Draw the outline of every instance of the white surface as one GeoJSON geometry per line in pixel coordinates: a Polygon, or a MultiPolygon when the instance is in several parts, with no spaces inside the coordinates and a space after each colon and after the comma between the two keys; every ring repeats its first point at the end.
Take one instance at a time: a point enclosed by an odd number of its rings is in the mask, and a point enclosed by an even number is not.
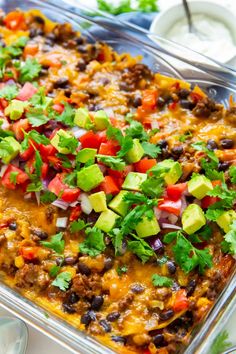
{"type": "MultiPolygon", "coordinates": [[[[28,345],[27,354],[70,354],[70,352],[59,345],[54,343],[53,341],[34,329],[29,326],[29,341],[28,345]]],[[[231,318],[227,326],[230,333],[230,338],[236,345],[236,334],[235,330],[236,318],[236,310],[234,314],[231,318]]],[[[229,8],[236,14],[236,0],[212,0],[227,6],[229,8]]],[[[179,1],[173,0],[159,0],[160,9],[165,9],[165,8],[177,3],[179,1]]],[[[0,308],[0,316],[10,315],[5,311],[0,308]]],[[[95,6],[97,0],[89,0],[89,6],[95,6]]],[[[88,4],[87,0],[80,0],[81,3],[88,4]]],[[[109,0],[114,4],[117,0],[109,0]]]]}

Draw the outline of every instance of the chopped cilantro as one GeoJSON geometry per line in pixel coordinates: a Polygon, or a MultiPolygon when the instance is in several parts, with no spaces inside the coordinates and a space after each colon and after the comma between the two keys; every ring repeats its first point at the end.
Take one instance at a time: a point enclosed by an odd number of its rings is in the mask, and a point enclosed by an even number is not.
{"type": "Polygon", "coordinates": [[[64,183],[68,185],[70,187],[76,187],[77,185],[77,171],[73,171],[73,172],[66,174],[63,181],[64,181],[64,183]]]}
{"type": "Polygon", "coordinates": [[[75,126],[74,121],[75,114],[75,110],[71,105],[66,102],[63,102],[64,108],[63,112],[59,115],[55,115],[55,112],[54,115],[55,119],[60,122],[61,122],[67,126],[71,127],[75,126]]]}
{"type": "Polygon", "coordinates": [[[164,190],[164,179],[160,177],[150,176],[141,184],[141,189],[144,194],[150,197],[157,198],[158,198],[163,194],[164,190]]]}
{"type": "Polygon", "coordinates": [[[58,254],[62,254],[64,250],[65,244],[65,242],[63,238],[63,233],[61,232],[57,234],[52,236],[50,241],[41,241],[40,244],[55,251],[58,254]]]}
{"type": "Polygon", "coordinates": [[[25,83],[23,82],[29,81],[31,82],[34,78],[38,77],[42,67],[39,63],[35,58],[31,59],[32,58],[28,58],[20,69],[20,76],[19,78],[20,82],[25,83]]]}
{"type": "Polygon", "coordinates": [[[58,154],[56,156],[60,159],[62,167],[67,168],[65,169],[69,169],[73,168],[71,160],[68,158],[69,157],[65,155],[60,153],[56,153],[58,154]]]}
{"type": "Polygon", "coordinates": [[[230,179],[233,184],[236,184],[236,167],[235,165],[231,165],[233,166],[230,166],[229,173],[230,179]]]}
{"type": "Polygon", "coordinates": [[[154,256],[155,254],[154,250],[150,247],[148,243],[143,240],[132,234],[132,235],[135,239],[135,241],[128,241],[127,244],[127,249],[138,256],[141,260],[144,263],[148,261],[150,257],[154,256]]]}
{"type": "Polygon", "coordinates": [[[70,272],[64,271],[66,272],[59,273],[56,278],[51,284],[59,288],[60,290],[65,291],[69,288],[69,285],[72,278],[72,276],[70,272]]]}
{"type": "Polygon", "coordinates": [[[125,130],[126,135],[127,135],[134,139],[135,138],[139,139],[140,141],[144,141],[148,140],[148,135],[145,130],[143,126],[140,122],[133,120],[130,122],[130,126],[125,130]]]}
{"type": "Polygon", "coordinates": [[[115,255],[117,256],[122,255],[122,249],[124,236],[119,228],[113,228],[109,233],[110,238],[111,236],[113,246],[114,246],[115,251],[115,255]]]}
{"type": "Polygon", "coordinates": [[[43,185],[41,181],[34,181],[28,185],[27,188],[27,192],[38,192],[42,190],[43,189],[43,185]]]}
{"type": "Polygon", "coordinates": [[[236,198],[236,191],[228,188],[226,184],[227,183],[222,183],[222,185],[216,185],[212,190],[207,193],[207,195],[220,198],[220,201],[218,201],[209,207],[209,209],[224,209],[222,208],[228,209],[232,208],[236,198]]]}
{"type": "Polygon", "coordinates": [[[45,204],[54,202],[57,198],[57,197],[54,193],[47,190],[48,191],[42,192],[44,193],[40,196],[40,200],[42,203],[46,203],[45,204]]]}
{"type": "Polygon", "coordinates": [[[117,128],[110,125],[111,126],[108,126],[106,133],[107,137],[112,140],[116,140],[119,144],[121,148],[117,155],[119,158],[124,157],[127,153],[133,146],[133,139],[129,136],[123,136],[123,135],[120,129],[117,128]]]}
{"type": "Polygon", "coordinates": [[[121,158],[112,156],[104,155],[97,154],[96,156],[100,162],[104,163],[104,164],[114,170],[122,171],[124,168],[126,164],[125,163],[121,158]]]}
{"type": "Polygon", "coordinates": [[[74,153],[78,146],[78,140],[73,136],[72,136],[68,138],[62,135],[58,134],[59,136],[59,147],[68,149],[69,153],[74,153]]]}
{"type": "Polygon", "coordinates": [[[100,254],[101,253],[105,250],[106,246],[104,242],[104,237],[102,231],[98,229],[95,227],[91,228],[89,227],[85,230],[86,236],[85,241],[79,244],[79,248],[80,252],[84,254],[88,254],[89,256],[94,257],[100,254]]]}
{"type": "Polygon", "coordinates": [[[179,141],[182,142],[184,142],[188,139],[192,137],[192,135],[191,131],[188,131],[186,132],[182,135],[179,137],[179,141]]]}
{"type": "Polygon", "coordinates": [[[0,91],[0,98],[4,98],[9,101],[13,99],[17,96],[19,91],[16,85],[14,84],[12,85],[5,85],[0,91]]]}
{"type": "Polygon", "coordinates": [[[229,253],[235,255],[236,253],[236,220],[235,219],[231,225],[230,226],[230,230],[224,235],[224,239],[223,243],[224,249],[225,251],[227,247],[227,253],[229,253]]]}
{"type": "Polygon", "coordinates": [[[85,220],[79,219],[77,221],[73,221],[70,226],[70,231],[73,233],[78,232],[82,230],[91,224],[89,223],[86,224],[84,221],[85,220]]]}
{"type": "Polygon", "coordinates": [[[128,271],[128,267],[125,265],[117,267],[117,269],[116,270],[118,275],[121,276],[122,276],[122,274],[126,273],[128,271]]]}
{"type": "Polygon", "coordinates": [[[29,146],[29,140],[33,140],[34,141],[38,144],[41,144],[46,145],[50,144],[50,141],[46,136],[39,133],[35,130],[32,130],[28,133],[24,132],[24,139],[22,143],[21,142],[21,146],[24,152],[29,146]]]}
{"type": "Polygon", "coordinates": [[[44,110],[41,108],[32,108],[34,107],[30,108],[26,114],[26,116],[28,119],[30,123],[33,127],[38,127],[45,124],[49,121],[49,117],[48,117],[44,114],[44,110]]]}
{"type": "Polygon", "coordinates": [[[14,171],[10,173],[10,182],[14,184],[15,186],[17,183],[17,177],[19,173],[18,171],[14,171]]]}
{"type": "Polygon", "coordinates": [[[43,162],[39,152],[37,149],[35,152],[35,169],[36,175],[38,178],[41,177],[42,171],[43,162]]]}
{"type": "Polygon", "coordinates": [[[53,265],[50,270],[49,273],[50,277],[56,277],[58,274],[61,268],[60,266],[54,265],[53,265]]]}
{"type": "Polygon", "coordinates": [[[157,287],[171,287],[173,284],[173,280],[171,278],[164,276],[159,275],[157,274],[153,274],[152,277],[152,284],[157,287]]]}
{"type": "Polygon", "coordinates": [[[157,155],[161,153],[161,151],[160,147],[155,145],[148,142],[143,142],[142,144],[143,150],[144,148],[145,155],[149,156],[153,158],[157,158],[157,155]]]}

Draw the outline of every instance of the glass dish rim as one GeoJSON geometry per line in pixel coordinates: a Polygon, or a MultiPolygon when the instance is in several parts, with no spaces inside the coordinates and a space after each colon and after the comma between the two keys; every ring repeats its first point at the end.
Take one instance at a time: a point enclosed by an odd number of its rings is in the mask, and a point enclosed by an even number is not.
{"type": "MultiPolygon", "coordinates": [[[[97,341],[51,313],[49,318],[45,317],[43,308],[24,297],[6,285],[1,283],[0,286],[0,305],[9,310],[54,340],[59,343],[72,352],[77,352],[81,349],[84,354],[111,353],[115,353],[97,341]]],[[[236,269],[235,269],[228,284],[224,289],[195,336],[191,341],[184,351],[185,354],[191,354],[195,352],[202,353],[200,348],[205,343],[206,339],[212,332],[217,321],[221,318],[228,307],[233,301],[236,305],[236,296],[234,295],[236,279],[236,269]]],[[[101,26],[100,22],[85,16],[84,17],[70,11],[61,6],[58,10],[58,3],[65,5],[69,4],[62,1],[57,1],[57,4],[53,4],[51,0],[47,1],[33,0],[25,0],[23,6],[31,5],[27,8],[32,8],[33,3],[42,10],[43,8],[59,12],[63,10],[66,17],[71,18],[74,22],[76,18],[83,18],[101,26]]],[[[17,0],[0,0],[0,6],[4,7],[4,3],[17,3],[17,0]]],[[[228,68],[224,65],[218,64],[223,73],[228,72],[228,68]]],[[[129,38],[133,38],[135,44],[140,43],[145,44],[129,34],[129,38]]],[[[154,50],[158,51],[154,45],[150,46],[146,44],[145,47],[150,47],[150,51],[154,50]]],[[[123,26],[123,21],[117,21],[123,26]]],[[[235,91],[236,89],[236,74],[235,76],[235,91]]],[[[105,16],[106,19],[110,19],[110,16],[105,16]]],[[[21,8],[21,3],[16,5],[21,8]]],[[[178,45],[179,48],[187,49],[178,45]]],[[[78,4],[76,7],[81,9],[78,4]]],[[[127,40],[126,35],[123,39],[127,40]]],[[[205,71],[206,75],[209,72],[205,71]]],[[[133,28],[132,30],[138,30],[133,28]]],[[[196,66],[191,63],[194,67],[196,66]]]]}

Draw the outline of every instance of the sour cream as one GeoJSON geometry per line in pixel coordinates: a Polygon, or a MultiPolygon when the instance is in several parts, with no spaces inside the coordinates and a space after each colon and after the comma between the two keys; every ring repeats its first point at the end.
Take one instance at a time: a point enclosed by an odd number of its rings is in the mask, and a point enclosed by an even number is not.
{"type": "Polygon", "coordinates": [[[176,22],[166,34],[166,38],[173,41],[190,48],[205,55],[213,58],[221,62],[227,62],[231,58],[236,55],[236,46],[232,35],[229,29],[225,25],[225,24],[214,19],[209,16],[202,14],[192,15],[193,24],[197,31],[196,33],[190,33],[189,30],[187,21],[186,17],[176,22]]]}

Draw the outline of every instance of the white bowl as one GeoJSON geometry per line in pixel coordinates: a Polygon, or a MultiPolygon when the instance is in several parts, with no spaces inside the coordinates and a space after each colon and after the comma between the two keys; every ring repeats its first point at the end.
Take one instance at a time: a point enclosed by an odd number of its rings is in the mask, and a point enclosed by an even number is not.
{"type": "MultiPolygon", "coordinates": [[[[229,30],[231,34],[236,48],[236,16],[229,10],[225,7],[210,1],[189,1],[189,5],[191,13],[195,15],[198,14],[203,14],[208,16],[218,21],[223,23],[229,30]]],[[[168,8],[156,16],[153,21],[150,27],[150,32],[159,36],[165,39],[167,34],[173,25],[178,21],[186,17],[183,5],[180,3],[168,8]]],[[[223,63],[227,63],[235,57],[235,53],[229,53],[225,57],[223,63]]],[[[158,39],[153,36],[149,36],[161,46],[163,46],[158,39]]],[[[219,58],[213,58],[216,60],[219,58]]]]}

